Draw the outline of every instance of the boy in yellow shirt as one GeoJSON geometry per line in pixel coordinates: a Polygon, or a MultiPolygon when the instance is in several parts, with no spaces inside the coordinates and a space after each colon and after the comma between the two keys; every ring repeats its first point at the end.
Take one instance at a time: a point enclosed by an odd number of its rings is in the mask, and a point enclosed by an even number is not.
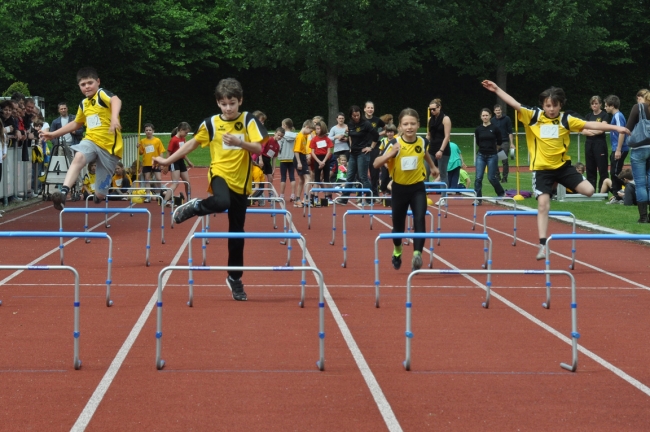
{"type": "MultiPolygon", "coordinates": [[[[142,170],[145,182],[145,187],[148,195],[152,189],[150,181],[153,173],[154,180],[158,181],[162,180],[160,167],[153,165],[153,158],[157,156],[162,156],[165,152],[165,148],[160,139],[153,136],[154,132],[154,126],[150,123],[145,123],[144,128],[146,137],[139,141],[139,154],[143,155],[142,170]]],[[[150,202],[150,198],[146,198],[145,202],[150,202]]],[[[156,190],[154,186],[154,193],[156,190]]]]}
{"type": "Polygon", "coordinates": [[[121,100],[111,92],[100,87],[100,80],[95,69],[90,67],[85,67],[78,71],[77,80],[80,90],[87,97],[80,104],[75,119],[56,131],[39,132],[40,138],[46,140],[52,140],[85,126],[86,132],[84,139],[78,144],[71,146],[75,153],[73,160],[68,169],[63,185],[60,190],[52,193],[52,200],[55,209],[60,210],[64,208],[67,195],[70,189],[74,184],[84,166],[92,162],[97,162],[94,201],[99,204],[105,197],[111,184],[111,179],[116,165],[122,157],[123,143],[121,133],[121,127],[119,115],[122,104],[121,100]]]}
{"type": "Polygon", "coordinates": [[[517,111],[519,119],[524,125],[530,158],[530,169],[533,174],[532,180],[534,193],[538,203],[538,215],[537,219],[540,244],[536,259],[541,260],[545,258],[545,250],[551,194],[555,182],[586,196],[593,196],[594,188],[571,164],[568,149],[570,141],[570,132],[580,132],[584,129],[607,131],[615,131],[622,134],[631,134],[627,128],[594,121],[586,121],[561,110],[566,100],[565,92],[560,88],[551,87],[540,94],[539,101],[542,108],[525,106],[521,104],[491,81],[487,80],[482,82],[483,87],[492,92],[517,111]]]}
{"type": "MultiPolygon", "coordinates": [[[[248,197],[252,190],[252,153],[259,154],[262,150],[261,143],[267,135],[266,129],[252,113],[238,111],[244,99],[242,85],[232,77],[220,81],[215,89],[216,102],[223,113],[205,119],[191,140],[187,142],[168,158],[154,157],[153,162],[166,166],[182,158],[200,146],[210,148],[211,162],[208,174],[211,196],[205,199],[193,199],[176,208],[173,215],[175,223],[179,224],[192,217],[224,212],[228,209],[229,232],[244,232],[244,227],[248,197]]],[[[228,243],[228,266],[244,266],[244,239],[229,238],[228,243]]],[[[230,271],[226,281],[232,292],[233,300],[244,301],[248,299],[241,278],[243,271],[230,271]]]]}

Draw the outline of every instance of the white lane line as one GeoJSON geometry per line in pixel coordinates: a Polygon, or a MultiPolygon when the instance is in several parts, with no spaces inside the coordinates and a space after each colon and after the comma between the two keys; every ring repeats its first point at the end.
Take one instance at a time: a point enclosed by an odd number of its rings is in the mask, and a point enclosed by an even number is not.
{"type": "MultiPolygon", "coordinates": [[[[364,357],[342,315],[337,306],[328,289],[324,282],[324,296],[329,308],[354,359],[373,397],[383,419],[389,431],[394,432],[403,431],[393,411],[378,382],[364,357]]],[[[305,252],[306,258],[311,266],[317,267],[312,257],[302,241],[298,241],[305,252]]],[[[292,228],[294,232],[298,232],[296,227],[292,224],[292,228]]]]}
{"type": "MultiPolygon", "coordinates": [[[[124,361],[146,322],[157,301],[157,290],[155,290],[152,296],[135,324],[100,382],[73,426],[70,431],[84,431],[88,425],[124,361]]],[[[197,218],[192,228],[189,232],[170,265],[176,265],[178,261],[181,257],[191,237],[201,220],[201,218],[197,218]]],[[[162,285],[163,291],[172,272],[168,272],[163,276],[162,285]]]]}
{"type": "Polygon", "coordinates": [[[0,225],[9,224],[7,223],[13,222],[27,216],[50,208],[49,206],[45,206],[39,209],[22,215],[15,218],[0,222],[0,225]]]}
{"type": "MultiPolygon", "coordinates": [[[[578,350],[602,366],[647,395],[650,396],[650,388],[636,379],[583,346],[579,344],[578,350]]],[[[494,288],[491,289],[491,297],[499,299],[506,305],[531,321],[541,327],[567,344],[571,346],[573,341],[553,328],[508,300],[504,297],[494,292],[494,288]]],[[[435,259],[446,265],[450,268],[456,270],[462,270],[457,267],[453,266],[450,262],[442,258],[438,255],[434,254],[435,259]]],[[[486,292],[487,287],[474,278],[468,275],[462,275],[467,279],[471,281],[486,292]]],[[[390,225],[378,218],[375,218],[381,223],[390,228],[390,225]]],[[[425,247],[424,251],[430,252],[425,247]]]]}

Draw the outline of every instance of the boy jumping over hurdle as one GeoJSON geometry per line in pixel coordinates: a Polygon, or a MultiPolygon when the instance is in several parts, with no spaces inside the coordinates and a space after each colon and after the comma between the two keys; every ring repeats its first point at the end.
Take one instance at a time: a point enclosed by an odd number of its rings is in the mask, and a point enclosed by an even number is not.
{"type": "Polygon", "coordinates": [[[123,145],[119,115],[122,104],[121,100],[111,92],[100,87],[100,80],[95,69],[91,67],[86,67],[79,70],[77,74],[77,80],[80,90],[87,97],[79,105],[75,120],[53,132],[40,132],[41,139],[50,140],[57,138],[85,126],[86,130],[85,136],[81,142],[70,147],[75,151],[75,155],[66,175],[64,182],[60,190],[52,193],[52,200],[55,209],[60,210],[64,208],[67,195],[70,189],[75,183],[83,167],[92,162],[97,164],[96,169],[94,202],[99,203],[107,195],[115,168],[122,156],[123,145]]]}
{"type": "MultiPolygon", "coordinates": [[[[167,158],[155,157],[153,162],[163,165],[169,165],[185,156],[200,146],[210,146],[211,162],[210,169],[208,174],[211,196],[205,199],[193,199],[175,209],[173,216],[175,223],[179,224],[190,218],[228,211],[229,232],[244,232],[247,203],[247,198],[252,190],[252,162],[251,153],[259,154],[262,150],[262,142],[268,133],[259,120],[251,113],[239,111],[243,98],[243,90],[241,85],[236,79],[228,78],[220,81],[215,90],[216,102],[223,113],[205,119],[191,140],[187,142],[177,151],[167,158]]],[[[229,238],[228,243],[228,266],[244,266],[244,240],[229,238]]],[[[243,271],[230,271],[225,283],[231,288],[233,300],[244,301],[248,299],[241,278],[243,271]]]]}
{"type": "Polygon", "coordinates": [[[570,141],[570,132],[580,132],[584,129],[611,131],[629,135],[630,131],[626,128],[595,121],[586,121],[561,110],[566,102],[565,92],[561,88],[551,87],[540,94],[539,101],[541,108],[522,105],[491,81],[485,79],[482,83],[483,87],[492,92],[517,111],[519,121],[523,122],[526,132],[526,137],[530,158],[530,169],[533,174],[532,185],[538,204],[538,215],[537,220],[540,246],[535,259],[540,260],[545,259],[545,246],[547,238],[548,218],[552,189],[556,182],[583,195],[592,196],[595,188],[571,165],[568,149],[570,141]]]}

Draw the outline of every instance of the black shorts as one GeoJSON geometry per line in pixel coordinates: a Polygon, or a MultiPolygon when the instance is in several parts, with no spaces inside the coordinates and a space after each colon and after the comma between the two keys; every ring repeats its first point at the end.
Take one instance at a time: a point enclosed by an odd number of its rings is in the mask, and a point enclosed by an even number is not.
{"type": "Polygon", "coordinates": [[[262,170],[265,175],[269,175],[273,174],[272,158],[266,156],[262,156],[262,159],[264,163],[262,170]]]}
{"type": "Polygon", "coordinates": [[[145,173],[157,172],[161,172],[159,167],[154,168],[151,166],[143,166],[142,168],[142,172],[145,173]]]}
{"type": "Polygon", "coordinates": [[[308,165],[307,164],[306,155],[301,153],[299,155],[302,168],[300,169],[299,170],[296,159],[294,155],[294,165],[297,173],[301,176],[308,175],[310,174],[308,165]]]}
{"type": "Polygon", "coordinates": [[[170,170],[171,171],[178,171],[182,173],[187,172],[187,168],[184,159],[175,162],[171,165],[170,170]]]}
{"type": "Polygon", "coordinates": [[[568,189],[576,190],[577,186],[584,180],[581,174],[572,166],[570,161],[567,161],[562,167],[552,170],[543,170],[533,171],[532,182],[533,190],[536,198],[543,194],[552,195],[555,183],[559,183],[568,189]]]}

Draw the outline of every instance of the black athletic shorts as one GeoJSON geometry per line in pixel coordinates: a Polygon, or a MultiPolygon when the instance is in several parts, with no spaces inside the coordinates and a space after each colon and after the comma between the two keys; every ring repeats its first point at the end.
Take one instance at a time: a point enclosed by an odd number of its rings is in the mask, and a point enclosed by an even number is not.
{"type": "Polygon", "coordinates": [[[142,172],[145,173],[157,172],[161,172],[160,167],[152,168],[152,166],[143,166],[142,168],[142,172]]]}
{"type": "Polygon", "coordinates": [[[536,198],[543,194],[547,194],[552,195],[555,183],[559,183],[568,189],[575,190],[580,183],[584,180],[581,174],[572,166],[570,161],[567,161],[562,167],[552,170],[541,170],[533,171],[532,182],[533,191],[536,198]]]}
{"type": "Polygon", "coordinates": [[[272,158],[266,156],[262,156],[262,159],[264,163],[264,165],[262,169],[264,174],[267,175],[273,174],[272,158]]]}
{"type": "Polygon", "coordinates": [[[301,167],[300,171],[297,166],[297,163],[295,155],[294,158],[294,166],[298,175],[304,176],[310,174],[309,168],[307,164],[306,155],[301,153],[299,153],[300,160],[302,169],[301,167]]]}
{"type": "Polygon", "coordinates": [[[173,163],[170,168],[171,168],[170,171],[178,171],[182,173],[187,171],[187,169],[184,158],[173,163]]]}

